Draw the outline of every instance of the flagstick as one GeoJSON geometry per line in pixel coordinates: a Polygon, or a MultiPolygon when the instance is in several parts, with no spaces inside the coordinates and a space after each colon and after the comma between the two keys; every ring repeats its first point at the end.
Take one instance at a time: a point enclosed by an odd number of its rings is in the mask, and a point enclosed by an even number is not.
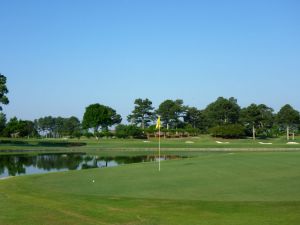
{"type": "Polygon", "coordinates": [[[160,164],[161,164],[160,160],[161,161],[160,153],[161,149],[160,136],[160,125],[159,128],[159,160],[158,158],[159,162],[159,171],[161,170],[161,165],[160,164]]]}

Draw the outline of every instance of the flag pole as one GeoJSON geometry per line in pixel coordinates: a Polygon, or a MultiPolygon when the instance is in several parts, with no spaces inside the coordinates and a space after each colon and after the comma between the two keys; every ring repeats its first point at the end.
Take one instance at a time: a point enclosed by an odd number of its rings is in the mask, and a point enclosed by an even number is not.
{"type": "Polygon", "coordinates": [[[159,162],[159,172],[161,169],[161,155],[160,157],[161,148],[160,135],[160,125],[159,128],[159,160],[158,158],[159,162]]]}
{"type": "Polygon", "coordinates": [[[161,137],[161,131],[160,133],[161,129],[161,120],[159,115],[156,123],[156,129],[158,129],[159,133],[158,132],[159,138],[158,136],[159,141],[158,148],[159,152],[158,155],[159,171],[161,170],[161,139],[160,135],[161,137]]]}

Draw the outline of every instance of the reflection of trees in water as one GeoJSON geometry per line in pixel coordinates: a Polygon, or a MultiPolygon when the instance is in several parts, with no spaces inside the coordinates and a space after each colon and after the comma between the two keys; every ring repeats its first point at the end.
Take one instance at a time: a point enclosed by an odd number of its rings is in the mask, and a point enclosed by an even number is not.
{"type": "Polygon", "coordinates": [[[30,156],[14,155],[5,155],[0,157],[0,174],[4,173],[5,169],[7,169],[10,176],[14,176],[18,174],[26,174],[26,167],[32,166],[41,169],[49,171],[53,169],[66,169],[73,170],[77,169],[79,165],[83,159],[83,155],[73,154],[67,154],[69,155],[61,154],[49,154],[45,155],[30,156]]]}
{"type": "MultiPolygon", "coordinates": [[[[155,161],[157,158],[157,156],[151,155],[144,155],[140,156],[125,156],[107,157],[98,157],[98,159],[107,162],[105,163],[113,161],[117,163],[118,164],[128,164],[135,163],[146,162],[155,161]]],[[[169,159],[174,159],[179,157],[177,156],[169,156],[165,155],[161,157],[166,160],[169,159]]]]}
{"type": "Polygon", "coordinates": [[[66,169],[73,170],[77,169],[79,165],[83,160],[83,156],[81,155],[70,154],[66,155],[65,154],[61,155],[60,155],[52,154],[54,155],[39,155],[37,158],[37,162],[35,166],[40,169],[43,169],[49,171],[53,169],[58,169],[56,170],[62,169],[66,169]]]}
{"type": "Polygon", "coordinates": [[[94,156],[85,156],[83,162],[84,160],[84,162],[81,167],[81,169],[87,169],[94,168],[98,168],[98,157],[94,156]],[[90,165],[89,162],[92,162],[90,165]]]}
{"type": "Polygon", "coordinates": [[[1,156],[0,159],[0,172],[1,174],[4,173],[5,169],[7,169],[10,176],[14,176],[17,174],[25,174],[26,171],[24,167],[25,162],[27,165],[28,161],[25,158],[20,156],[20,157],[17,158],[9,156],[1,156]]]}
{"type": "MultiPolygon", "coordinates": [[[[156,160],[156,157],[154,155],[134,156],[101,157],[99,156],[90,156],[83,154],[58,154],[44,154],[31,156],[27,155],[6,155],[0,156],[0,174],[3,174],[7,168],[9,176],[14,176],[18,174],[26,174],[26,167],[32,166],[43,170],[50,171],[54,169],[58,170],[65,169],[71,170],[82,169],[96,168],[100,166],[103,167],[103,162],[106,163],[104,167],[108,167],[111,162],[118,164],[126,164],[143,162],[147,162],[156,160]],[[81,165],[81,168],[78,167],[81,165]],[[98,164],[100,161],[100,165],[98,164]]],[[[168,159],[174,159],[179,157],[177,156],[164,156],[161,158],[168,159]]]]}
{"type": "MultiPolygon", "coordinates": [[[[127,164],[144,162],[148,162],[155,161],[157,158],[157,156],[151,155],[143,155],[141,156],[126,156],[108,157],[99,157],[99,159],[100,159],[107,162],[115,161],[116,162],[119,164],[127,164]]],[[[164,155],[160,157],[165,160],[171,159],[175,159],[180,157],[179,156],[173,155],[174,156],[164,155]]]]}
{"type": "MultiPolygon", "coordinates": [[[[119,165],[124,164],[137,163],[146,161],[150,161],[151,156],[135,156],[131,157],[127,156],[107,157],[98,157],[86,156],[84,160],[85,163],[82,165],[82,169],[96,168],[101,167],[108,167],[109,165],[109,163],[113,162],[119,165]],[[98,162],[102,162],[101,163],[99,166],[98,162]],[[104,163],[105,165],[101,164],[104,163]]],[[[153,158],[152,162],[154,160],[153,158]]]]}

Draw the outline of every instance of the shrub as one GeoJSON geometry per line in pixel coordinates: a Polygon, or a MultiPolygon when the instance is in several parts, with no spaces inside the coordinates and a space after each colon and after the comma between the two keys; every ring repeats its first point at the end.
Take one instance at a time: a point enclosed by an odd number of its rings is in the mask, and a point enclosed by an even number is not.
{"type": "Polygon", "coordinates": [[[116,137],[121,138],[134,138],[143,139],[147,138],[142,129],[137,127],[138,126],[132,125],[125,125],[121,124],[116,127],[116,134],[115,132],[116,137]]]}
{"type": "Polygon", "coordinates": [[[103,131],[98,133],[97,132],[97,137],[103,138],[103,137],[107,138],[111,138],[115,135],[109,131],[103,131]]]}
{"type": "Polygon", "coordinates": [[[93,133],[89,132],[86,132],[82,135],[89,139],[90,138],[94,136],[93,133]]]}
{"type": "Polygon", "coordinates": [[[230,138],[239,138],[245,136],[245,129],[242,125],[238,124],[229,124],[225,125],[221,125],[214,127],[210,129],[210,133],[215,137],[230,138]]]}

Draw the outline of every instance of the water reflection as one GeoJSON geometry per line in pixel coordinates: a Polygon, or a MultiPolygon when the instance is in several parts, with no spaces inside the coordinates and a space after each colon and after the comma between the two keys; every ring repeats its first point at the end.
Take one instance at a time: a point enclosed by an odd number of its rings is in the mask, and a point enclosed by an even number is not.
{"type": "MultiPolygon", "coordinates": [[[[50,172],[59,171],[76,170],[93,168],[110,167],[126,164],[143,162],[147,162],[157,160],[154,155],[142,156],[136,156],[130,157],[126,156],[112,157],[107,157],[93,156],[80,153],[66,154],[50,154],[28,155],[0,155],[0,178],[10,176],[15,176],[27,174],[45,173],[50,172]]],[[[172,159],[178,158],[178,156],[163,156],[162,160],[172,159]]]]}

